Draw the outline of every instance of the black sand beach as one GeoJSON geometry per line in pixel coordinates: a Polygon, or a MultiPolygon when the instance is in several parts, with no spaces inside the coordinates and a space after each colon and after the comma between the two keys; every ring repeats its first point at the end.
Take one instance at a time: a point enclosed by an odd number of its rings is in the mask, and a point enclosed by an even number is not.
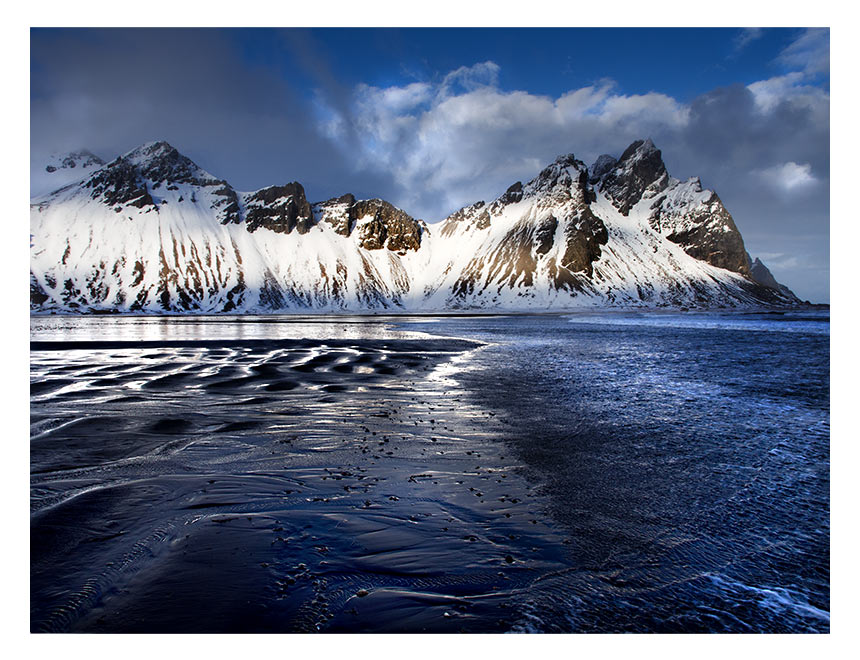
{"type": "Polygon", "coordinates": [[[32,631],[117,632],[292,632],[505,631],[512,626],[512,593],[526,588],[536,577],[559,566],[564,539],[541,513],[540,501],[519,473],[517,463],[494,438],[500,426],[491,413],[470,406],[443,368],[453,359],[469,359],[477,341],[397,340],[36,341],[32,343],[32,631]]]}

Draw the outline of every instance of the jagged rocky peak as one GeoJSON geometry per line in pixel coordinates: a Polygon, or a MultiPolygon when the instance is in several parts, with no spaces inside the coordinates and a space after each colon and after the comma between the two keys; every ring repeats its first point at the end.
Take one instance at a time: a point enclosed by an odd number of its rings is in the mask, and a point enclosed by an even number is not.
{"type": "Polygon", "coordinates": [[[332,226],[338,234],[350,237],[355,230],[360,247],[370,250],[387,249],[401,254],[420,248],[422,236],[427,226],[388,202],[378,198],[357,201],[351,193],[316,204],[314,208],[319,218],[332,226]]]}
{"type": "MultiPolygon", "coordinates": [[[[757,257],[753,260],[747,252],[747,259],[749,263],[749,278],[762,287],[764,287],[770,293],[772,302],[783,303],[788,302],[794,304],[802,302],[789,288],[778,282],[764,263],[757,257]]],[[[760,293],[760,297],[767,299],[767,294],[761,295],[760,293]]]]}
{"type": "MultiPolygon", "coordinates": [[[[545,168],[533,179],[524,185],[519,181],[510,186],[502,195],[489,205],[486,211],[488,218],[472,219],[485,226],[489,226],[489,218],[499,213],[507,206],[531,199],[537,199],[540,206],[544,207],[562,204],[570,200],[587,204],[594,200],[594,193],[588,181],[588,171],[584,163],[571,154],[558,156],[554,162],[545,168]]],[[[459,213],[460,220],[474,214],[473,207],[465,207],[447,219],[450,220],[459,213]]]]}
{"type": "Polygon", "coordinates": [[[670,177],[664,190],[655,196],[650,204],[650,215],[648,219],[650,226],[671,241],[681,246],[688,254],[712,265],[749,276],[750,263],[742,237],[731,215],[724,206],[718,195],[710,190],[704,189],[698,176],[682,182],[670,177]]]}
{"type": "Polygon", "coordinates": [[[522,198],[538,197],[547,202],[553,204],[563,203],[569,200],[580,202],[589,203],[594,200],[594,194],[588,181],[588,170],[583,162],[575,158],[573,153],[558,156],[554,162],[546,167],[533,179],[527,183],[522,192],[522,198]]]}
{"type": "Polygon", "coordinates": [[[304,189],[300,183],[292,182],[282,186],[271,186],[246,195],[245,200],[245,220],[248,231],[253,232],[261,227],[278,233],[291,233],[294,229],[300,234],[306,234],[315,223],[312,209],[306,198],[304,189]]]}
{"type": "MultiPolygon", "coordinates": [[[[666,189],[669,179],[660,151],[650,139],[634,141],[624,152],[618,161],[600,177],[600,188],[623,215],[628,215],[631,208],[644,197],[652,196],[666,189]]],[[[606,167],[609,161],[604,161],[601,167],[606,167]]]]}
{"type": "Polygon", "coordinates": [[[505,205],[512,204],[520,202],[523,197],[523,185],[521,181],[517,181],[508,188],[497,200],[498,204],[505,205]]]}
{"type": "Polygon", "coordinates": [[[748,256],[751,262],[750,271],[750,277],[758,283],[764,286],[775,289],[779,289],[780,285],[766,266],[758,257],[753,260],[748,256]]]}
{"type": "Polygon", "coordinates": [[[570,187],[575,181],[578,188],[585,190],[587,186],[587,168],[583,162],[575,158],[574,154],[568,153],[557,157],[551,164],[546,167],[533,179],[527,185],[528,192],[537,192],[550,190],[558,186],[570,187]],[[586,180],[582,179],[582,174],[586,174],[586,180]]]}
{"type": "Polygon", "coordinates": [[[641,200],[648,200],[648,206],[644,210],[650,227],[681,247],[690,255],[717,267],[748,275],[750,265],[741,235],[728,212],[715,192],[703,189],[700,179],[693,177],[683,182],[669,176],[660,151],[650,139],[633,141],[616,162],[611,156],[601,156],[592,167],[590,180],[625,217],[641,200]]]}
{"type": "Polygon", "coordinates": [[[178,151],[175,147],[164,141],[146,143],[122,156],[116,160],[124,161],[136,168],[143,177],[157,186],[163,183],[170,184],[186,183],[196,185],[210,185],[221,182],[178,151]]]}
{"type": "Polygon", "coordinates": [[[519,181],[515,182],[502,194],[488,205],[483,201],[464,207],[448,216],[441,224],[440,234],[444,236],[451,235],[460,229],[473,230],[484,230],[491,226],[493,217],[500,215],[507,207],[525,201],[534,203],[541,209],[556,207],[571,202],[576,206],[586,206],[596,198],[594,192],[588,181],[588,171],[584,163],[571,154],[566,154],[558,157],[534,178],[525,184],[519,181]]]}
{"type": "Polygon", "coordinates": [[[176,192],[174,203],[198,203],[198,196],[205,197],[205,202],[215,213],[222,224],[241,222],[238,194],[226,181],[217,178],[205,171],[167,142],[159,141],[144,144],[117,158],[92,174],[83,185],[90,190],[93,199],[104,202],[120,214],[126,206],[157,212],[162,204],[169,202],[170,191],[176,192]]]}
{"type": "Polygon", "coordinates": [[[757,257],[753,260],[748,254],[747,256],[750,262],[749,274],[751,279],[757,283],[763,286],[776,291],[793,301],[800,302],[800,299],[784,285],[778,282],[765,264],[757,257]]]}
{"type": "Polygon", "coordinates": [[[98,170],[83,184],[85,188],[91,189],[91,197],[113,208],[118,214],[126,205],[142,209],[157,210],[155,203],[149,192],[144,178],[131,162],[125,160],[121,157],[113,161],[103,168],[98,170]]]}

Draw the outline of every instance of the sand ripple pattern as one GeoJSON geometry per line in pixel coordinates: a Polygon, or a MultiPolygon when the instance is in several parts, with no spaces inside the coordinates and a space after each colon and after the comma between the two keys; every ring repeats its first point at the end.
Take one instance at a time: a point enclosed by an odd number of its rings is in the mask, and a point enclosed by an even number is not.
{"type": "Polygon", "coordinates": [[[564,536],[542,510],[546,508],[497,439],[500,431],[491,413],[474,408],[441,368],[480,349],[480,343],[455,340],[258,340],[232,340],[33,342],[31,365],[31,459],[32,627],[33,631],[126,632],[505,631],[515,624],[520,595],[540,574],[563,567],[564,536]]]}

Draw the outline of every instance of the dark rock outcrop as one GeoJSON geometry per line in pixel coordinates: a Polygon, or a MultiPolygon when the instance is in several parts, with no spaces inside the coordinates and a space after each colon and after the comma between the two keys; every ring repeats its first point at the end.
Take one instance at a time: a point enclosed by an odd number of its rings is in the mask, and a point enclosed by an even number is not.
{"type": "Polygon", "coordinates": [[[570,220],[565,231],[566,248],[558,263],[559,269],[556,275],[556,286],[559,287],[573,284],[568,274],[583,273],[590,278],[593,272],[593,263],[601,257],[601,245],[605,245],[608,241],[608,231],[603,221],[592,213],[589,207],[585,206],[579,209],[578,215],[570,220]]]}
{"type": "Polygon", "coordinates": [[[315,205],[320,218],[334,227],[336,232],[344,236],[350,236],[358,225],[358,243],[363,249],[374,250],[386,248],[403,255],[407,250],[419,250],[425,225],[383,199],[356,200],[351,193],[315,205]]]}
{"type": "MultiPolygon", "coordinates": [[[[742,237],[731,215],[725,208],[716,193],[710,193],[700,203],[675,205],[673,201],[663,196],[658,196],[652,205],[652,212],[649,222],[651,227],[663,234],[669,240],[679,245],[690,255],[712,265],[745,275],[749,274],[750,263],[742,237]]],[[[704,193],[697,178],[681,184],[694,194],[704,193]]]]}
{"type": "Polygon", "coordinates": [[[536,227],[534,235],[535,243],[535,252],[540,255],[547,254],[553,246],[555,234],[558,226],[558,221],[554,216],[550,216],[539,222],[536,227]]]}
{"type": "Polygon", "coordinates": [[[357,201],[352,207],[352,213],[357,220],[372,215],[372,220],[362,226],[359,240],[359,244],[366,249],[380,249],[384,247],[396,252],[404,252],[408,250],[417,250],[420,246],[423,227],[420,223],[404,212],[385,201],[380,199],[357,201]]]}
{"type": "Polygon", "coordinates": [[[715,193],[707,204],[709,210],[701,209],[689,213],[690,228],[672,232],[666,235],[669,240],[682,246],[687,253],[714,266],[747,275],[749,265],[743,240],[731,216],[721,202],[715,193]]]}
{"type": "Polygon", "coordinates": [[[640,201],[646,192],[659,193],[668,186],[668,177],[661,153],[654,145],[652,140],[636,140],[627,148],[614,166],[606,171],[601,181],[601,189],[624,216],[628,215],[631,208],[640,201]]]}
{"type": "MultiPolygon", "coordinates": [[[[102,200],[119,212],[126,206],[158,210],[158,206],[151,193],[164,187],[169,190],[175,190],[180,185],[187,185],[199,188],[216,188],[212,193],[217,199],[211,205],[222,225],[241,221],[238,195],[226,181],[213,177],[200,168],[192,161],[166,142],[157,142],[144,145],[116,159],[92,174],[84,183],[84,187],[92,189],[92,198],[102,200]]],[[[197,201],[192,192],[191,201],[197,201]]]]}
{"type": "Polygon", "coordinates": [[[126,205],[141,208],[149,207],[155,209],[155,204],[148,190],[145,179],[133,164],[123,159],[119,158],[106,167],[97,171],[84,183],[84,187],[92,189],[92,197],[96,199],[100,198],[108,205],[115,208],[118,212],[126,205]]]}
{"type": "Polygon", "coordinates": [[[523,185],[521,182],[517,181],[509,187],[505,193],[498,200],[504,205],[516,203],[522,200],[523,194],[523,185]]]}
{"type": "Polygon", "coordinates": [[[786,286],[778,282],[764,263],[758,258],[752,261],[748,254],[747,256],[750,261],[749,276],[753,281],[762,286],[780,293],[783,296],[796,302],[801,302],[799,298],[786,286]]]}
{"type": "Polygon", "coordinates": [[[291,233],[294,229],[300,234],[306,234],[315,223],[311,207],[306,198],[304,188],[297,182],[292,182],[282,186],[272,186],[260,190],[245,197],[245,222],[249,233],[262,228],[278,233],[291,233]]]}
{"type": "Polygon", "coordinates": [[[166,142],[161,141],[147,144],[118,159],[134,164],[141,175],[157,187],[163,184],[171,185],[180,184],[188,184],[200,186],[216,185],[226,183],[207,174],[192,161],[166,142]]]}

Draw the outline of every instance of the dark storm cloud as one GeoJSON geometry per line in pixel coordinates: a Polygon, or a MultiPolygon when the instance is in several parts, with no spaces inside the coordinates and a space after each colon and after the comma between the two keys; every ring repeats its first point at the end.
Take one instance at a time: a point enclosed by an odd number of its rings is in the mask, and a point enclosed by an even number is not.
{"type": "Polygon", "coordinates": [[[827,300],[829,296],[829,101],[823,93],[811,94],[809,90],[795,90],[765,109],[757,104],[755,94],[748,88],[739,85],[715,90],[691,102],[689,123],[675,134],[667,133],[662,145],[667,166],[677,177],[700,175],[705,186],[717,191],[735,218],[750,252],[763,258],[777,275],[796,289],[800,295],[816,300],[827,300]]]}
{"type": "Polygon", "coordinates": [[[108,160],[149,140],[167,140],[214,174],[229,179],[238,189],[253,189],[298,178],[312,197],[342,194],[338,185],[348,181],[365,189],[378,183],[378,175],[354,173],[344,162],[338,145],[320,135],[308,99],[279,72],[278,62],[248,63],[229,30],[33,30],[31,37],[31,158],[36,167],[48,154],[85,147],[108,160]]]}

